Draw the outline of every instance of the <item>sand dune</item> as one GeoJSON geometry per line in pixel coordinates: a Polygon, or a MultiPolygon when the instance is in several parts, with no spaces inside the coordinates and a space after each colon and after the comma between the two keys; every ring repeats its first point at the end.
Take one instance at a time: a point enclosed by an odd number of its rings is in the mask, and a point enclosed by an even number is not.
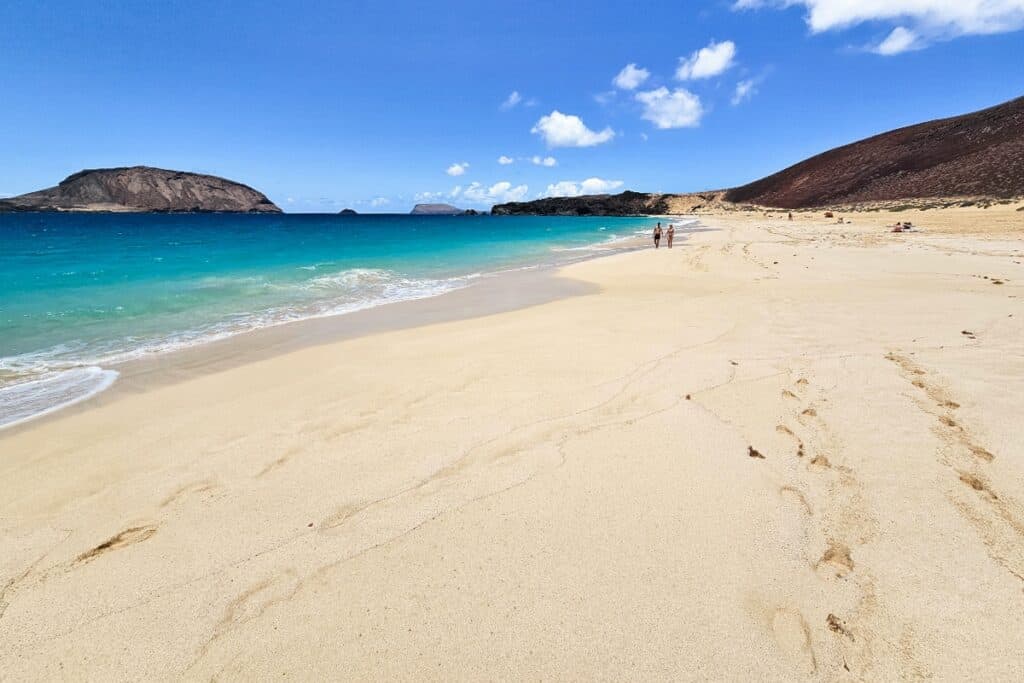
{"type": "Polygon", "coordinates": [[[1019,402],[1024,393],[1024,231],[1011,207],[913,214],[926,232],[891,235],[881,226],[890,216],[859,214],[852,225],[737,215],[701,218],[705,227],[675,249],[622,254],[566,267],[561,276],[597,285],[601,290],[494,315],[329,343],[171,383],[0,433],[0,670],[3,678],[190,679],[271,677],[420,678],[887,679],[929,677],[982,680],[1024,679],[1024,470],[1019,402]]]}

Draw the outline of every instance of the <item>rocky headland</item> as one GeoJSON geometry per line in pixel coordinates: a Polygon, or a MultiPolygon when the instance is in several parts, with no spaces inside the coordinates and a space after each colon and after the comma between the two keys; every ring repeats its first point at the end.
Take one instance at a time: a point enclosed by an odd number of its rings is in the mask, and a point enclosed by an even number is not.
{"type": "Polygon", "coordinates": [[[263,194],[248,186],[215,176],[140,166],[84,170],[69,176],[54,187],[0,200],[0,212],[43,211],[88,212],[197,213],[219,212],[232,213],[282,213],[280,209],[263,194]]]}

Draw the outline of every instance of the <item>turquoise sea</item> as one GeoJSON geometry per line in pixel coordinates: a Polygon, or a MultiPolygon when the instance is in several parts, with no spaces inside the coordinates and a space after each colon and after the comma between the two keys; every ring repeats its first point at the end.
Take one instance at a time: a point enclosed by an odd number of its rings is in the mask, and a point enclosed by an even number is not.
{"type": "Polygon", "coordinates": [[[118,362],[167,352],[264,327],[320,316],[339,315],[391,302],[428,297],[470,285],[474,279],[505,270],[563,263],[591,256],[620,241],[650,232],[654,218],[569,217],[423,216],[80,214],[0,214],[0,428],[78,401],[106,388],[116,380],[118,362]]]}

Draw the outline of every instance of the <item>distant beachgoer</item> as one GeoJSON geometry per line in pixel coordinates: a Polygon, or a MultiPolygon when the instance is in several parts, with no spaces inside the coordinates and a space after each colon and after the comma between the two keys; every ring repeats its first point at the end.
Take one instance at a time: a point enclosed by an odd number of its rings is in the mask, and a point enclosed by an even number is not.
{"type": "Polygon", "coordinates": [[[659,248],[662,235],[662,231],[661,226],[659,221],[654,230],[653,237],[656,249],[659,248]]]}
{"type": "Polygon", "coordinates": [[[667,237],[667,247],[672,249],[673,243],[675,230],[673,224],[670,224],[666,233],[667,237]]]}
{"type": "Polygon", "coordinates": [[[788,215],[788,220],[791,221],[793,220],[793,217],[792,212],[789,212],[788,215]]]}

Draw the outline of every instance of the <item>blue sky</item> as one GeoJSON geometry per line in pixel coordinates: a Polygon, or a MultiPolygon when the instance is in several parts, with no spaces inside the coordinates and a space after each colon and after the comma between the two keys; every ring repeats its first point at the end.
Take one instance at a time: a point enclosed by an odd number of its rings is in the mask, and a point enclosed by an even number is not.
{"type": "Polygon", "coordinates": [[[47,187],[81,168],[142,164],[221,175],[257,187],[287,211],[407,211],[416,201],[445,201],[467,207],[487,207],[496,201],[599,190],[692,191],[739,185],[839,144],[914,122],[971,111],[1024,95],[1024,0],[731,0],[719,2],[590,3],[224,2],[75,2],[7,0],[0,28],[0,197],[47,187]]]}

